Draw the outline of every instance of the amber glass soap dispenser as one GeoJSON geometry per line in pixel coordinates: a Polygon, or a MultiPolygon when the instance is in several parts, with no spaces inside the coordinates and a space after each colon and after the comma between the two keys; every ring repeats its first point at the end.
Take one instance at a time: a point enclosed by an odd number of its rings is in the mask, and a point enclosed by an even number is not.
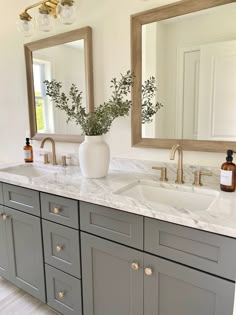
{"type": "Polygon", "coordinates": [[[23,149],[24,151],[24,161],[27,163],[33,162],[33,148],[30,144],[30,139],[28,138],[26,138],[26,144],[23,149]]]}
{"type": "Polygon", "coordinates": [[[230,192],[234,192],[235,190],[235,186],[236,180],[235,182],[236,171],[236,167],[234,163],[232,162],[233,160],[233,151],[231,150],[227,150],[227,153],[226,162],[222,164],[221,168],[220,181],[220,187],[222,191],[230,192]]]}

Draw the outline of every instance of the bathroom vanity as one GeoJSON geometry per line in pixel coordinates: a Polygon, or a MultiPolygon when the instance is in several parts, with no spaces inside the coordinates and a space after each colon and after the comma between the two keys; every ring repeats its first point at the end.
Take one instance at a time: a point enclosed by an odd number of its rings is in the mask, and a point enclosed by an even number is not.
{"type": "MultiPolygon", "coordinates": [[[[123,187],[129,186],[138,180],[153,180],[154,176],[125,171],[111,171],[106,179],[96,180],[87,180],[82,177],[78,167],[69,167],[65,169],[44,167],[38,169],[44,175],[32,178],[12,173],[0,171],[0,275],[63,314],[108,315],[155,315],[233,315],[236,273],[236,227],[234,228],[235,193],[231,194],[217,192],[212,188],[215,198],[206,210],[185,212],[160,205],[159,210],[150,204],[121,194],[123,187]],[[220,225],[220,216],[225,219],[220,225]]],[[[192,194],[200,192],[187,185],[183,189],[191,190],[192,194]]],[[[167,184],[169,189],[178,185],[167,184]]],[[[203,188],[201,194],[209,191],[203,188]]]]}

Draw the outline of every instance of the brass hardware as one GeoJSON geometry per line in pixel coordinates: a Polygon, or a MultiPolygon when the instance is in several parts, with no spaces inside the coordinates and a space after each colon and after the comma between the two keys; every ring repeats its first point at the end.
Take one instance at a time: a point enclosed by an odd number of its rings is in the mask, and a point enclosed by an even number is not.
{"type": "Polygon", "coordinates": [[[193,185],[196,186],[201,186],[203,185],[201,180],[201,176],[212,176],[212,173],[210,172],[206,172],[197,170],[197,171],[194,172],[194,180],[193,185]]]}
{"type": "Polygon", "coordinates": [[[133,270],[136,271],[139,269],[139,264],[137,262],[133,262],[132,265],[131,265],[133,270]]]}
{"type": "Polygon", "coordinates": [[[56,207],[53,209],[53,213],[56,214],[58,214],[60,211],[60,209],[56,207]]]}
{"type": "Polygon", "coordinates": [[[57,163],[56,158],[55,143],[54,139],[50,137],[46,137],[41,141],[40,148],[43,148],[46,141],[50,141],[52,145],[52,165],[56,165],[57,163]]]}
{"type": "Polygon", "coordinates": [[[152,169],[156,170],[160,170],[161,172],[160,182],[161,181],[166,182],[168,181],[167,174],[167,168],[165,167],[152,167],[152,169]]]}
{"type": "Polygon", "coordinates": [[[67,166],[67,162],[66,161],[67,159],[71,159],[71,157],[68,157],[64,155],[62,157],[62,166],[65,167],[67,166]]]}
{"type": "Polygon", "coordinates": [[[174,160],[175,156],[175,152],[178,151],[178,162],[177,173],[176,180],[175,182],[179,184],[183,184],[184,183],[183,178],[183,154],[182,147],[178,144],[172,146],[170,154],[170,160],[174,160]]]}
{"type": "Polygon", "coordinates": [[[62,245],[57,245],[56,248],[56,250],[58,253],[62,251],[63,247],[62,245]]]}
{"type": "Polygon", "coordinates": [[[59,291],[58,294],[59,298],[62,299],[64,298],[65,294],[65,292],[63,291],[59,291]]]}
{"type": "Polygon", "coordinates": [[[20,19],[26,21],[30,21],[32,18],[27,11],[36,7],[40,6],[40,10],[39,8],[40,13],[44,13],[49,14],[55,17],[57,17],[56,8],[59,2],[58,0],[44,0],[27,7],[26,8],[24,12],[20,14],[20,19]]]}
{"type": "Polygon", "coordinates": [[[40,154],[40,156],[43,156],[44,160],[44,164],[48,164],[49,163],[48,154],[49,153],[43,153],[45,154],[40,154]]]}
{"type": "Polygon", "coordinates": [[[153,273],[152,269],[150,267],[146,267],[148,268],[145,268],[145,273],[147,276],[151,276],[153,273]]]}
{"type": "Polygon", "coordinates": [[[2,214],[2,218],[4,221],[8,219],[10,217],[8,215],[4,214],[2,214]]]}

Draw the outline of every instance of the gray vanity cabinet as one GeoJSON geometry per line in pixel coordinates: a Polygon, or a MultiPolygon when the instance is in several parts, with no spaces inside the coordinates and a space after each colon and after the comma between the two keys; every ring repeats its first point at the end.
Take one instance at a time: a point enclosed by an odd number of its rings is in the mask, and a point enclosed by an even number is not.
{"type": "Polygon", "coordinates": [[[156,257],[144,253],[144,315],[198,315],[233,315],[234,295],[234,288],[235,284],[229,281],[218,278],[196,270],[156,257]]]}
{"type": "Polygon", "coordinates": [[[42,246],[41,225],[40,218],[12,209],[4,207],[4,213],[5,217],[2,216],[0,225],[4,222],[6,230],[6,242],[8,249],[9,276],[9,280],[17,286],[44,302],[45,302],[45,289],[44,274],[43,261],[42,246]]]}
{"type": "Polygon", "coordinates": [[[143,275],[142,266],[143,254],[136,250],[84,233],[81,233],[82,259],[83,298],[84,315],[143,315],[143,275]]]}

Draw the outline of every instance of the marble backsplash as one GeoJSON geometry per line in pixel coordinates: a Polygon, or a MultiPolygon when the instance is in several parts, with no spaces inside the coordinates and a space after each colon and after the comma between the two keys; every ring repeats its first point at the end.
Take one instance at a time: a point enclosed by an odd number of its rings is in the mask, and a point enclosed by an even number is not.
{"type": "MultiPolygon", "coordinates": [[[[110,162],[110,169],[117,170],[132,172],[137,173],[143,173],[153,175],[157,177],[158,181],[160,177],[160,171],[151,169],[154,166],[163,167],[167,167],[167,177],[170,182],[174,182],[176,178],[177,164],[175,163],[170,163],[151,161],[120,158],[113,158],[110,162]]],[[[206,172],[211,172],[213,176],[202,176],[202,181],[205,186],[218,186],[220,182],[220,168],[209,167],[205,167],[194,165],[183,164],[184,181],[187,183],[192,183],[194,178],[194,171],[199,170],[206,172]]]]}

